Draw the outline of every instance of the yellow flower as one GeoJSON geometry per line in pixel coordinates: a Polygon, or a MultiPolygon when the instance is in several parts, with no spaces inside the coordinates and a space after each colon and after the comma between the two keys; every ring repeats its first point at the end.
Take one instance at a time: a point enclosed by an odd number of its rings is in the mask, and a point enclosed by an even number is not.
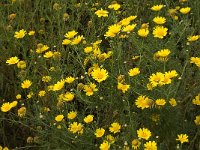
{"type": "Polygon", "coordinates": [[[198,57],[191,57],[190,59],[190,63],[194,63],[196,66],[200,68],[200,58],[198,57]]]}
{"type": "Polygon", "coordinates": [[[199,115],[195,117],[197,118],[194,120],[194,121],[196,125],[200,125],[200,115],[199,115]]]}
{"type": "Polygon", "coordinates": [[[43,76],[42,79],[43,82],[47,82],[51,81],[51,77],[49,76],[43,76]]]}
{"type": "Polygon", "coordinates": [[[67,101],[68,102],[72,101],[74,98],[74,94],[70,92],[66,92],[63,96],[63,101],[67,101]]]}
{"type": "Polygon", "coordinates": [[[18,103],[17,101],[14,101],[10,103],[11,108],[16,107],[18,103]]]}
{"type": "Polygon", "coordinates": [[[85,123],[89,123],[93,121],[93,117],[95,117],[93,115],[89,115],[85,117],[84,120],[85,123]]]}
{"type": "Polygon", "coordinates": [[[93,69],[92,73],[91,74],[93,79],[100,83],[101,82],[107,79],[108,75],[108,73],[105,69],[101,68],[96,68],[98,69],[93,69]]]}
{"type": "Polygon", "coordinates": [[[144,96],[140,96],[136,99],[135,103],[137,107],[142,109],[149,108],[151,105],[151,101],[148,97],[144,96]]]}
{"type": "Polygon", "coordinates": [[[29,92],[27,96],[27,99],[33,98],[31,97],[35,94],[33,92],[29,92]]]}
{"type": "Polygon", "coordinates": [[[183,14],[188,14],[190,12],[191,8],[189,7],[184,7],[186,8],[181,8],[179,11],[183,14]]]}
{"type": "Polygon", "coordinates": [[[177,139],[176,140],[181,142],[181,144],[186,143],[184,142],[189,142],[188,137],[188,135],[186,134],[179,134],[177,139]]]}
{"type": "Polygon", "coordinates": [[[148,37],[146,36],[150,33],[149,32],[148,28],[142,29],[144,28],[142,28],[138,30],[138,35],[142,37],[148,37]]]}
{"type": "Polygon", "coordinates": [[[139,68],[132,68],[134,69],[130,69],[128,73],[130,77],[131,76],[135,76],[139,74],[140,72],[139,68]]]}
{"type": "Polygon", "coordinates": [[[163,26],[156,26],[153,30],[153,34],[155,38],[159,38],[162,39],[165,38],[163,37],[167,35],[168,28],[167,28],[163,26]]]}
{"type": "Polygon", "coordinates": [[[48,50],[50,48],[46,45],[41,44],[43,43],[39,43],[37,46],[36,53],[41,54],[39,53],[43,53],[43,52],[48,50]]]}
{"type": "Polygon", "coordinates": [[[168,59],[168,55],[172,52],[168,49],[163,49],[159,51],[157,51],[154,55],[154,59],[158,60],[159,61],[167,61],[168,59]]]}
{"type": "Polygon", "coordinates": [[[119,5],[121,4],[115,3],[110,5],[107,7],[110,9],[112,9],[116,10],[120,9],[121,6],[119,5]]]}
{"type": "Polygon", "coordinates": [[[64,117],[61,113],[60,115],[58,115],[55,117],[55,121],[60,122],[63,120],[64,117]]]}
{"type": "Polygon", "coordinates": [[[19,61],[18,57],[14,56],[16,57],[12,57],[7,60],[6,63],[9,65],[17,64],[19,61]]]}
{"type": "Polygon", "coordinates": [[[144,150],[157,150],[157,143],[154,141],[149,141],[145,143],[144,146],[144,150]]]}
{"type": "Polygon", "coordinates": [[[9,102],[5,102],[7,103],[3,103],[1,107],[1,111],[3,112],[7,112],[12,108],[9,102]]]}
{"type": "Polygon", "coordinates": [[[88,53],[92,52],[93,48],[94,47],[89,46],[89,47],[84,48],[84,52],[87,53],[88,53]]]}
{"type": "Polygon", "coordinates": [[[22,107],[18,109],[18,116],[21,117],[21,118],[25,116],[26,112],[26,107],[22,107]]]}
{"type": "Polygon", "coordinates": [[[173,98],[172,97],[169,101],[170,105],[174,107],[178,104],[177,103],[175,99],[173,98]]]}
{"type": "Polygon", "coordinates": [[[68,130],[73,133],[75,133],[82,134],[83,132],[83,125],[80,123],[74,122],[70,124],[68,130]]]}
{"type": "Polygon", "coordinates": [[[80,36],[80,35],[76,37],[72,40],[71,45],[76,45],[80,43],[83,38],[83,35],[80,36]]]}
{"type": "Polygon", "coordinates": [[[155,5],[151,7],[151,10],[156,11],[160,11],[164,6],[165,5],[155,5]]]}
{"type": "Polygon", "coordinates": [[[192,101],[193,104],[195,105],[199,105],[200,107],[200,94],[198,94],[192,101]]]}
{"type": "Polygon", "coordinates": [[[33,36],[35,33],[35,31],[29,31],[28,35],[31,36],[33,36]]]}
{"type": "Polygon", "coordinates": [[[164,106],[166,103],[165,99],[157,99],[155,102],[156,105],[159,106],[164,106]]]}
{"type": "Polygon", "coordinates": [[[76,118],[77,114],[77,111],[70,111],[67,115],[68,120],[69,119],[73,119],[76,118]]]}
{"type": "Polygon", "coordinates": [[[111,124],[111,127],[109,127],[109,131],[115,134],[116,133],[120,132],[121,126],[119,123],[115,122],[111,124]]]}
{"type": "Polygon", "coordinates": [[[21,94],[17,94],[16,97],[17,101],[19,99],[21,99],[21,94]]]}
{"type": "Polygon", "coordinates": [[[102,128],[98,128],[97,130],[96,128],[95,134],[97,138],[102,137],[104,135],[105,131],[106,130],[102,128]]]}
{"type": "Polygon", "coordinates": [[[131,86],[127,84],[123,84],[119,82],[118,81],[117,89],[122,91],[124,94],[127,90],[128,92],[128,90],[130,87],[131,86]]]}
{"type": "Polygon", "coordinates": [[[86,95],[89,96],[93,95],[95,91],[98,91],[97,87],[96,89],[96,84],[92,83],[89,83],[89,85],[84,85],[83,89],[84,87],[84,92],[86,92],[86,95]]]}
{"type": "Polygon", "coordinates": [[[70,76],[66,78],[65,81],[65,82],[70,84],[70,83],[74,82],[75,78],[71,76],[70,76]]]}
{"type": "Polygon", "coordinates": [[[74,30],[71,31],[68,31],[64,36],[69,39],[75,38],[73,37],[79,33],[74,30]]]}
{"type": "Polygon", "coordinates": [[[38,96],[41,97],[45,96],[46,92],[43,90],[41,91],[39,91],[38,96]]]}
{"type": "Polygon", "coordinates": [[[125,26],[122,30],[122,32],[125,32],[130,33],[133,29],[134,31],[134,29],[136,26],[136,24],[133,24],[125,26]]]}
{"type": "Polygon", "coordinates": [[[64,39],[62,42],[62,45],[69,45],[71,42],[72,41],[68,39],[64,39]]]}
{"type": "Polygon", "coordinates": [[[155,73],[157,74],[152,74],[149,79],[150,83],[151,83],[152,87],[155,87],[159,85],[163,85],[164,78],[164,74],[160,72],[155,73]]]}
{"type": "Polygon", "coordinates": [[[99,17],[108,17],[108,11],[104,10],[101,8],[101,9],[96,11],[95,14],[99,17]]]}
{"type": "Polygon", "coordinates": [[[110,148],[110,144],[106,141],[105,141],[100,145],[99,149],[100,147],[100,150],[109,150],[110,148]]]}
{"type": "Polygon", "coordinates": [[[155,22],[157,24],[164,24],[166,22],[166,18],[164,17],[158,17],[160,16],[153,18],[153,22],[155,22]]]}
{"type": "Polygon", "coordinates": [[[105,142],[106,141],[111,144],[113,144],[115,142],[115,138],[111,135],[110,134],[105,137],[106,138],[105,142]]]}
{"type": "Polygon", "coordinates": [[[50,58],[54,56],[54,53],[51,51],[49,51],[45,53],[44,56],[46,58],[50,58]]]}
{"type": "Polygon", "coordinates": [[[138,137],[143,139],[148,140],[151,136],[151,131],[146,128],[139,128],[141,129],[137,130],[137,133],[138,137]]]}
{"type": "Polygon", "coordinates": [[[14,37],[18,39],[21,38],[22,38],[26,35],[26,31],[23,29],[18,32],[15,32],[15,33],[14,37]]]}
{"type": "Polygon", "coordinates": [[[17,67],[21,69],[25,69],[26,67],[26,62],[24,61],[20,61],[17,63],[17,67]]]}
{"type": "Polygon", "coordinates": [[[65,81],[66,80],[60,80],[62,81],[58,81],[55,85],[54,83],[53,90],[53,91],[57,91],[62,89],[64,87],[65,81]]]}
{"type": "Polygon", "coordinates": [[[200,35],[195,35],[191,36],[193,35],[189,36],[188,35],[187,40],[190,42],[197,41],[200,37],[200,35]]]}
{"type": "Polygon", "coordinates": [[[132,148],[135,150],[136,150],[140,147],[141,143],[138,139],[133,139],[131,143],[132,144],[132,148]]]}
{"type": "Polygon", "coordinates": [[[33,83],[29,80],[26,80],[21,83],[21,87],[24,89],[28,89],[32,84],[33,83]]]}

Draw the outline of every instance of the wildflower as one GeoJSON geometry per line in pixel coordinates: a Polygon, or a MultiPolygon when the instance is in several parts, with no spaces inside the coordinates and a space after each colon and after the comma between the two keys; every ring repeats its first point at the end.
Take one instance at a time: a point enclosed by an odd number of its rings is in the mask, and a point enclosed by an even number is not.
{"type": "Polygon", "coordinates": [[[88,53],[92,52],[93,48],[90,46],[85,48],[84,47],[84,52],[87,53],[88,53]]]}
{"type": "Polygon", "coordinates": [[[27,99],[33,98],[31,97],[35,94],[33,92],[29,92],[27,95],[27,99]]]}
{"type": "Polygon", "coordinates": [[[17,94],[16,97],[17,101],[19,99],[21,99],[21,94],[17,94]]]}
{"type": "Polygon", "coordinates": [[[140,147],[141,143],[138,139],[133,139],[131,143],[132,144],[132,148],[135,150],[136,150],[140,147]]]}
{"type": "Polygon", "coordinates": [[[193,42],[198,40],[200,37],[200,35],[194,35],[192,36],[193,35],[189,36],[188,35],[187,39],[189,42],[193,42]]]}
{"type": "Polygon", "coordinates": [[[111,135],[110,134],[106,136],[106,140],[108,143],[113,144],[115,142],[115,138],[111,135]]]}
{"type": "Polygon", "coordinates": [[[65,82],[70,84],[70,83],[74,82],[75,78],[71,76],[70,76],[66,78],[65,81],[65,82]]]}
{"type": "Polygon", "coordinates": [[[135,103],[137,107],[143,109],[151,107],[150,106],[151,101],[148,97],[144,96],[140,96],[136,99],[135,103]]]}
{"type": "Polygon", "coordinates": [[[194,63],[196,66],[200,68],[200,58],[198,57],[191,57],[190,59],[190,63],[194,63]]]}
{"type": "Polygon", "coordinates": [[[139,128],[141,129],[137,130],[137,133],[138,137],[143,139],[148,140],[149,139],[151,135],[151,131],[146,128],[139,128]]]}
{"type": "Polygon", "coordinates": [[[155,38],[159,38],[162,39],[165,38],[163,37],[167,35],[168,28],[167,28],[163,26],[156,26],[153,30],[153,34],[155,38]]]}
{"type": "Polygon", "coordinates": [[[134,29],[136,26],[136,24],[133,24],[125,26],[122,30],[122,32],[125,32],[130,33],[133,29],[134,31],[134,29]]]}
{"type": "Polygon", "coordinates": [[[174,107],[178,104],[177,103],[175,99],[173,98],[172,97],[169,101],[170,105],[174,107]]]}
{"type": "Polygon", "coordinates": [[[142,28],[138,30],[138,35],[142,37],[148,37],[146,36],[150,33],[149,32],[148,28],[142,29],[142,28]]]}
{"type": "Polygon", "coordinates": [[[74,122],[70,124],[68,130],[73,133],[75,133],[82,134],[83,132],[83,125],[80,123],[74,122]]]}
{"type": "Polygon", "coordinates": [[[177,74],[176,70],[172,70],[172,71],[165,72],[165,76],[170,77],[168,78],[173,78],[178,76],[178,72],[177,74]]]}
{"type": "Polygon", "coordinates": [[[98,91],[97,87],[96,89],[96,84],[92,83],[87,84],[89,85],[84,85],[83,89],[84,87],[84,92],[86,92],[86,95],[89,96],[93,95],[95,91],[98,91]]]}
{"type": "Polygon", "coordinates": [[[77,111],[70,111],[67,115],[68,120],[69,119],[73,119],[76,118],[77,114],[77,111]]]}
{"type": "Polygon", "coordinates": [[[99,149],[100,147],[100,150],[109,150],[110,148],[110,144],[106,141],[105,141],[100,145],[99,149]]]}
{"type": "Polygon", "coordinates": [[[57,91],[62,89],[64,87],[65,81],[66,80],[60,80],[62,81],[58,81],[55,85],[54,83],[53,90],[53,91],[57,91]]]}
{"type": "Polygon", "coordinates": [[[164,80],[164,74],[160,72],[155,73],[157,74],[152,74],[149,79],[150,82],[153,87],[156,87],[158,85],[162,85],[162,83],[164,80]]]}
{"type": "Polygon", "coordinates": [[[35,35],[35,31],[30,31],[29,30],[28,35],[31,36],[35,35]]]}
{"type": "Polygon", "coordinates": [[[11,106],[9,102],[5,102],[7,103],[3,103],[1,107],[1,111],[4,112],[9,112],[7,111],[11,110],[12,107],[11,106]]]}
{"type": "Polygon", "coordinates": [[[63,120],[64,117],[61,113],[60,115],[58,115],[55,117],[55,121],[60,122],[63,120]]]}
{"type": "Polygon", "coordinates": [[[177,139],[176,140],[181,142],[181,144],[186,143],[184,142],[189,142],[188,137],[188,135],[186,134],[179,134],[177,139]]]}
{"type": "Polygon", "coordinates": [[[85,123],[89,123],[93,121],[93,117],[95,117],[93,115],[89,115],[85,117],[84,120],[85,123]]]}
{"type": "Polygon", "coordinates": [[[76,37],[71,41],[71,45],[76,45],[80,43],[83,38],[83,35],[80,36],[80,35],[76,37]]]}
{"type": "Polygon", "coordinates": [[[199,115],[195,117],[197,118],[194,120],[194,121],[196,125],[200,125],[200,115],[199,115]]]}
{"type": "Polygon", "coordinates": [[[115,134],[116,133],[120,132],[121,126],[119,123],[115,122],[111,124],[111,127],[109,127],[109,131],[115,134]]]}
{"type": "Polygon", "coordinates": [[[115,3],[110,5],[107,7],[110,9],[112,9],[116,10],[120,9],[121,6],[119,5],[121,4],[115,3]]]}
{"type": "Polygon", "coordinates": [[[98,128],[97,130],[96,128],[95,134],[97,138],[102,137],[104,135],[105,131],[106,130],[102,128],[98,128]]]}
{"type": "Polygon", "coordinates": [[[156,22],[154,23],[161,25],[159,24],[164,24],[166,22],[166,18],[165,17],[161,17],[160,16],[153,18],[153,22],[156,22]]]}
{"type": "Polygon", "coordinates": [[[21,87],[24,89],[28,89],[32,84],[33,83],[29,80],[26,80],[21,83],[21,87]]]}
{"type": "Polygon", "coordinates": [[[22,118],[23,117],[26,115],[26,107],[22,107],[18,109],[18,116],[22,118]]]}
{"type": "Polygon", "coordinates": [[[44,90],[40,90],[42,91],[39,91],[38,96],[41,97],[45,96],[46,92],[44,90]]]}
{"type": "Polygon", "coordinates": [[[163,5],[155,5],[151,7],[151,10],[154,11],[159,11],[165,6],[163,5]]]}
{"type": "Polygon", "coordinates": [[[95,14],[99,17],[108,17],[108,11],[104,10],[101,8],[101,9],[96,11],[95,14]]]}
{"type": "Polygon", "coordinates": [[[39,43],[37,46],[36,53],[41,54],[39,53],[43,53],[43,52],[48,50],[50,48],[46,45],[41,44],[43,43],[39,43]]]}
{"type": "Polygon", "coordinates": [[[183,14],[188,14],[190,12],[191,8],[189,7],[184,7],[186,8],[181,8],[179,11],[183,14]]]}
{"type": "Polygon", "coordinates": [[[16,31],[14,37],[18,39],[21,38],[22,38],[26,35],[26,31],[23,29],[21,30],[17,32],[16,31]]]}
{"type": "Polygon", "coordinates": [[[119,82],[118,81],[117,89],[122,91],[124,94],[127,90],[128,92],[128,90],[130,87],[131,86],[127,84],[123,84],[119,82]]]}
{"type": "Polygon", "coordinates": [[[17,63],[17,67],[21,69],[25,69],[26,67],[26,62],[24,61],[20,61],[17,63]]]}
{"type": "Polygon", "coordinates": [[[98,69],[93,69],[92,73],[91,74],[93,79],[100,83],[101,82],[107,79],[108,75],[108,73],[105,69],[101,68],[96,68],[98,69]]]}
{"type": "Polygon", "coordinates": [[[43,82],[47,82],[51,81],[51,77],[49,76],[43,76],[42,79],[43,82]]]}
{"type": "Polygon", "coordinates": [[[130,69],[128,73],[130,77],[131,76],[135,76],[139,74],[140,72],[139,68],[132,68],[134,69],[130,69]]]}
{"type": "Polygon", "coordinates": [[[68,102],[72,101],[74,98],[74,94],[70,92],[66,92],[63,96],[63,101],[67,101],[68,102]]]}
{"type": "Polygon", "coordinates": [[[62,42],[62,45],[69,45],[71,42],[72,41],[68,39],[64,39],[62,42]]]}
{"type": "Polygon", "coordinates": [[[54,53],[51,51],[49,51],[45,53],[44,56],[45,58],[49,58],[53,57],[54,53]]]}
{"type": "Polygon", "coordinates": [[[193,104],[195,105],[199,105],[200,107],[200,94],[198,94],[192,101],[193,104]]]}
{"type": "Polygon", "coordinates": [[[163,49],[159,51],[157,51],[154,55],[154,59],[158,60],[159,61],[167,61],[168,59],[168,55],[172,52],[168,49],[163,49]]]}
{"type": "Polygon", "coordinates": [[[157,143],[154,141],[149,141],[145,143],[144,146],[144,150],[157,150],[157,143]]]}
{"type": "Polygon", "coordinates": [[[7,60],[6,63],[9,65],[17,64],[19,61],[18,57],[14,56],[16,57],[12,57],[7,60]]]}
{"type": "Polygon", "coordinates": [[[165,99],[157,99],[155,102],[156,105],[159,106],[164,106],[166,103],[165,99]]]}

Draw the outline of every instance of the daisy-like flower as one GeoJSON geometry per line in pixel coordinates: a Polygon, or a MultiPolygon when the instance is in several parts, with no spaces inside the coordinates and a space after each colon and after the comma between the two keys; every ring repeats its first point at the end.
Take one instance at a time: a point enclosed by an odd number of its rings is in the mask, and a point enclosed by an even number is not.
{"type": "Polygon", "coordinates": [[[68,31],[64,36],[69,39],[75,38],[73,37],[79,33],[74,30],[71,31],[68,31]]]}
{"type": "Polygon", "coordinates": [[[165,6],[163,5],[155,5],[150,8],[152,11],[159,11],[165,6]]]}
{"type": "Polygon", "coordinates": [[[54,56],[54,53],[51,51],[49,51],[45,53],[44,56],[46,58],[50,58],[54,56]]]}
{"type": "Polygon", "coordinates": [[[200,58],[198,57],[191,57],[190,59],[190,63],[194,63],[196,66],[200,68],[200,58]]]}
{"type": "Polygon", "coordinates": [[[18,116],[22,118],[23,117],[26,115],[26,107],[22,107],[18,109],[18,116]]]}
{"type": "Polygon", "coordinates": [[[92,83],[87,84],[89,85],[84,85],[83,88],[84,88],[84,92],[86,92],[86,95],[89,96],[93,95],[95,91],[98,91],[97,87],[96,89],[96,84],[92,83]]]}
{"type": "Polygon", "coordinates": [[[138,137],[143,139],[148,140],[151,136],[151,131],[149,129],[145,128],[139,128],[141,129],[137,130],[137,133],[138,137]]]}
{"type": "Polygon", "coordinates": [[[156,16],[158,17],[153,18],[153,22],[156,22],[154,23],[161,25],[159,24],[164,24],[166,22],[166,18],[164,17],[156,16]]]}
{"type": "Polygon", "coordinates": [[[154,141],[149,141],[145,143],[144,146],[144,150],[157,150],[157,143],[154,141]]]}
{"type": "Polygon", "coordinates": [[[99,149],[100,147],[100,150],[109,150],[110,148],[110,144],[106,141],[105,141],[100,145],[99,149]]]}
{"type": "Polygon", "coordinates": [[[157,99],[155,102],[156,105],[159,106],[164,106],[166,103],[165,99],[157,99]]]}
{"type": "Polygon", "coordinates": [[[179,11],[183,14],[188,14],[190,12],[191,8],[189,7],[184,7],[186,8],[181,8],[179,11]]]}
{"type": "Polygon", "coordinates": [[[177,103],[175,99],[173,98],[172,97],[169,101],[170,105],[174,107],[178,104],[177,103]]]}
{"type": "Polygon", "coordinates": [[[1,107],[1,111],[3,112],[7,112],[12,108],[9,102],[5,102],[7,103],[3,103],[1,107]]]}
{"type": "Polygon", "coordinates": [[[146,29],[142,28],[138,30],[138,35],[142,37],[148,37],[146,36],[150,33],[149,32],[148,28],[144,28],[146,29]]]}
{"type": "Polygon", "coordinates": [[[69,102],[73,100],[75,96],[74,95],[72,92],[66,92],[63,96],[63,101],[69,102]]]}
{"type": "Polygon", "coordinates": [[[33,83],[29,80],[26,80],[21,83],[21,87],[24,89],[28,89],[32,84],[33,83]]]}
{"type": "Polygon", "coordinates": [[[186,143],[184,142],[189,142],[188,137],[188,135],[186,134],[179,134],[177,139],[176,140],[181,142],[181,144],[186,143]]]}
{"type": "Polygon", "coordinates": [[[109,131],[115,134],[116,133],[120,132],[121,126],[118,122],[115,122],[111,124],[111,127],[109,127],[109,131]]]}
{"type": "Polygon", "coordinates": [[[75,78],[71,76],[70,76],[66,78],[65,81],[65,82],[70,84],[70,83],[74,82],[75,78]]]}
{"type": "Polygon", "coordinates": [[[194,119],[195,124],[199,126],[200,124],[200,115],[196,116],[195,121],[194,119]]]}
{"type": "Polygon", "coordinates": [[[108,8],[111,9],[117,10],[120,9],[121,5],[117,3],[116,3],[109,5],[108,8]]]}
{"type": "Polygon", "coordinates": [[[127,84],[123,84],[119,82],[118,81],[117,89],[122,91],[124,94],[127,90],[128,92],[128,90],[130,87],[131,86],[127,84]]]}
{"type": "Polygon", "coordinates": [[[122,32],[125,32],[130,33],[133,29],[134,31],[134,29],[136,26],[136,24],[133,24],[125,26],[122,30],[122,32]]]}
{"type": "Polygon", "coordinates": [[[192,101],[193,104],[195,105],[199,105],[200,107],[200,94],[199,94],[196,96],[195,97],[192,101]]]}
{"type": "Polygon", "coordinates": [[[18,57],[14,56],[16,57],[12,57],[7,60],[6,63],[9,65],[17,64],[19,61],[18,57]]]}
{"type": "Polygon", "coordinates": [[[108,17],[108,11],[104,10],[101,8],[101,9],[96,11],[95,14],[99,17],[108,17]]]}
{"type": "Polygon", "coordinates": [[[63,88],[65,84],[65,80],[60,80],[62,81],[59,81],[55,84],[53,86],[53,91],[57,91],[62,89],[63,88]]]}
{"type": "Polygon", "coordinates": [[[153,30],[153,34],[155,38],[158,38],[163,39],[167,34],[168,28],[167,28],[163,26],[156,26],[153,30]]]}
{"type": "Polygon", "coordinates": [[[107,70],[106,70],[102,68],[96,68],[98,69],[93,69],[93,71],[91,73],[92,78],[98,82],[100,83],[101,82],[107,79],[108,75],[108,74],[107,70]]]}
{"type": "Polygon", "coordinates": [[[85,123],[89,123],[93,121],[94,116],[93,115],[89,115],[85,117],[84,120],[85,123]]]}
{"type": "Polygon", "coordinates": [[[97,130],[96,128],[95,134],[97,138],[102,137],[104,135],[105,131],[106,130],[102,128],[98,128],[97,130]]]}
{"type": "Polygon", "coordinates": [[[163,49],[159,51],[157,51],[154,55],[154,59],[160,61],[167,61],[168,59],[168,55],[172,52],[168,49],[163,49]]]}
{"type": "Polygon", "coordinates": [[[132,68],[134,69],[130,69],[128,73],[130,77],[131,76],[135,76],[139,74],[140,72],[139,68],[132,68]]]}
{"type": "Polygon", "coordinates": [[[27,33],[23,28],[22,30],[15,32],[15,33],[14,37],[18,39],[23,38],[27,33]]]}
{"type": "Polygon", "coordinates": [[[67,114],[67,118],[72,120],[72,119],[76,118],[77,114],[77,111],[71,111],[67,114]]]}
{"type": "Polygon", "coordinates": [[[55,117],[55,121],[60,122],[64,119],[64,117],[61,113],[60,115],[58,115],[55,117]]]}
{"type": "Polygon", "coordinates": [[[132,144],[132,148],[135,150],[136,150],[140,147],[141,143],[138,139],[133,139],[131,143],[132,144]]]}
{"type": "Polygon", "coordinates": [[[137,107],[142,109],[149,108],[152,104],[151,105],[152,101],[151,103],[152,99],[151,101],[148,97],[144,96],[140,96],[136,99],[135,103],[137,107]]]}
{"type": "Polygon", "coordinates": [[[75,133],[82,134],[83,132],[83,125],[80,123],[74,122],[70,124],[68,130],[71,132],[75,134],[75,133]]]}
{"type": "Polygon", "coordinates": [[[189,42],[193,42],[198,40],[200,37],[200,35],[190,35],[192,36],[188,36],[187,39],[189,42]]]}
{"type": "Polygon", "coordinates": [[[17,63],[17,67],[21,69],[25,69],[26,67],[26,62],[24,61],[20,61],[17,63]]]}

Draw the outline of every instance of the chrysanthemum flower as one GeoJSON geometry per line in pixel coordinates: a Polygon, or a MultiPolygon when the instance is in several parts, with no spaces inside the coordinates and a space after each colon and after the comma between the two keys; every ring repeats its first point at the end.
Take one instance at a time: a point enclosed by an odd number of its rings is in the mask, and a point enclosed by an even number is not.
{"type": "Polygon", "coordinates": [[[84,85],[83,89],[84,87],[84,92],[86,92],[86,95],[89,96],[93,95],[95,91],[98,91],[97,87],[96,89],[96,84],[92,83],[87,84],[89,85],[84,85]]]}
{"type": "Polygon", "coordinates": [[[101,9],[96,11],[95,14],[99,17],[108,17],[108,11],[104,10],[101,8],[101,9]]]}
{"type": "Polygon", "coordinates": [[[155,38],[158,38],[163,39],[167,34],[168,28],[167,28],[163,26],[156,26],[153,31],[153,34],[155,38]]]}
{"type": "Polygon", "coordinates": [[[196,116],[195,121],[194,119],[195,124],[199,126],[200,124],[200,115],[196,116]]]}
{"type": "Polygon", "coordinates": [[[121,126],[118,122],[115,122],[111,124],[111,127],[109,127],[109,131],[115,134],[116,133],[120,132],[121,126]]]}
{"type": "Polygon", "coordinates": [[[66,92],[63,96],[63,101],[69,102],[73,100],[74,98],[74,94],[71,92],[66,92]]]}
{"type": "Polygon", "coordinates": [[[148,37],[146,36],[150,33],[149,32],[148,28],[142,29],[144,28],[142,28],[138,30],[138,35],[142,37],[148,37]]]}
{"type": "Polygon", "coordinates": [[[151,10],[156,11],[160,11],[164,6],[165,5],[155,5],[151,7],[151,10]]]}
{"type": "Polygon", "coordinates": [[[55,118],[55,121],[60,122],[63,120],[64,116],[65,115],[59,114],[61,115],[57,115],[55,118]]]}
{"type": "Polygon", "coordinates": [[[58,81],[55,85],[54,83],[53,90],[53,91],[57,91],[62,89],[63,88],[65,84],[65,80],[60,80],[62,81],[58,81]]]}
{"type": "Polygon", "coordinates": [[[195,97],[192,101],[193,104],[195,105],[199,105],[200,107],[200,94],[199,94],[196,96],[195,97]]]}
{"type": "Polygon", "coordinates": [[[23,117],[26,115],[26,107],[22,107],[18,109],[18,116],[22,118],[23,117]]]}
{"type": "Polygon", "coordinates": [[[134,31],[134,29],[136,26],[136,24],[133,24],[125,26],[122,30],[122,32],[125,32],[130,33],[133,29],[134,31]]]}
{"type": "Polygon", "coordinates": [[[19,61],[18,57],[14,56],[16,57],[12,57],[7,60],[6,63],[9,65],[17,64],[19,61]]]}
{"type": "Polygon", "coordinates": [[[93,121],[94,116],[93,115],[89,115],[85,117],[84,120],[85,123],[89,123],[93,121]]]}
{"type": "Polygon", "coordinates": [[[106,141],[105,141],[100,145],[99,149],[100,147],[100,150],[109,150],[110,148],[110,144],[106,141]]]}
{"type": "Polygon", "coordinates": [[[72,119],[76,118],[77,114],[77,111],[71,111],[67,114],[67,118],[72,120],[72,119]]]}
{"type": "Polygon", "coordinates": [[[139,128],[141,129],[137,130],[137,133],[138,137],[143,139],[148,140],[151,136],[151,131],[149,129],[145,128],[139,128]]]}
{"type": "Polygon", "coordinates": [[[159,51],[157,51],[154,55],[154,59],[158,60],[159,61],[167,61],[168,59],[168,55],[172,52],[168,49],[163,49],[159,51]]]}
{"type": "Polygon", "coordinates": [[[117,10],[120,9],[121,5],[117,3],[116,3],[109,5],[108,8],[111,9],[117,10]]]}
{"type": "Polygon", "coordinates": [[[108,74],[107,70],[106,70],[102,68],[96,68],[98,69],[93,69],[92,73],[91,74],[93,79],[100,83],[101,82],[107,79],[108,75],[108,74]]]}
{"type": "Polygon", "coordinates": [[[69,39],[75,38],[73,37],[79,33],[74,30],[71,31],[68,31],[64,36],[69,39]]]}
{"type": "Polygon", "coordinates": [[[164,106],[166,103],[165,99],[157,99],[155,102],[156,105],[159,106],[164,106]]]}
{"type": "Polygon", "coordinates": [[[1,111],[3,112],[7,112],[12,108],[9,102],[5,102],[7,103],[3,103],[1,107],[1,111]]]}
{"type": "Polygon", "coordinates": [[[178,104],[177,103],[175,99],[173,98],[172,97],[169,101],[170,105],[174,107],[178,104]]]}
{"type": "Polygon", "coordinates": [[[97,130],[96,128],[95,134],[97,138],[102,137],[104,135],[105,131],[106,130],[102,128],[98,128],[97,130]]]}
{"type": "Polygon", "coordinates": [[[200,58],[198,57],[191,57],[190,59],[190,63],[194,63],[196,66],[200,68],[200,58]]]}
{"type": "Polygon", "coordinates": [[[131,86],[127,84],[123,84],[119,82],[118,81],[117,89],[122,91],[124,94],[127,90],[128,92],[128,90],[130,87],[131,86]]]}
{"type": "Polygon", "coordinates": [[[54,56],[54,53],[51,51],[49,51],[45,53],[44,56],[46,58],[50,58],[54,56]]]}
{"type": "Polygon", "coordinates": [[[184,7],[186,8],[181,8],[179,11],[183,14],[188,14],[190,12],[191,8],[189,7],[184,7]]]}
{"type": "Polygon", "coordinates": [[[33,83],[29,80],[26,80],[21,83],[21,87],[24,89],[28,89],[32,84],[33,83]]]}
{"type": "Polygon", "coordinates": [[[164,17],[156,16],[158,17],[153,18],[153,22],[156,22],[154,23],[161,25],[159,24],[164,24],[166,22],[166,18],[164,17]]]}
{"type": "Polygon", "coordinates": [[[68,130],[71,132],[75,134],[75,133],[82,134],[83,132],[83,125],[80,123],[74,122],[70,124],[68,130]]]}
{"type": "Polygon", "coordinates": [[[181,144],[186,143],[184,142],[189,142],[188,137],[188,135],[186,134],[179,134],[177,139],[176,140],[181,142],[181,144]]]}
{"type": "Polygon", "coordinates": [[[157,150],[157,143],[154,141],[149,141],[145,143],[144,146],[144,150],[157,150]]]}
{"type": "Polygon", "coordinates": [[[23,29],[21,30],[17,32],[16,31],[14,37],[18,39],[21,38],[22,38],[28,33],[23,29]]]}
{"type": "Polygon", "coordinates": [[[189,36],[188,35],[187,39],[189,42],[193,42],[198,40],[200,37],[200,35],[194,35],[192,36],[193,35],[189,36]]]}
{"type": "Polygon", "coordinates": [[[131,143],[132,144],[132,148],[135,150],[136,150],[140,147],[141,143],[138,139],[133,139],[131,143]]]}
{"type": "Polygon", "coordinates": [[[142,109],[149,108],[152,104],[151,105],[152,101],[151,103],[152,99],[151,101],[148,97],[144,96],[140,96],[136,99],[135,103],[137,107],[142,109]]]}
{"type": "Polygon", "coordinates": [[[134,69],[130,69],[128,73],[130,77],[131,76],[135,76],[139,74],[140,72],[139,68],[132,68],[134,69]]]}
{"type": "Polygon", "coordinates": [[[24,61],[20,61],[17,63],[17,67],[21,69],[25,69],[26,67],[26,62],[24,61]]]}
{"type": "Polygon", "coordinates": [[[66,78],[65,81],[65,82],[70,84],[70,83],[74,82],[75,78],[71,76],[70,76],[66,78]]]}

